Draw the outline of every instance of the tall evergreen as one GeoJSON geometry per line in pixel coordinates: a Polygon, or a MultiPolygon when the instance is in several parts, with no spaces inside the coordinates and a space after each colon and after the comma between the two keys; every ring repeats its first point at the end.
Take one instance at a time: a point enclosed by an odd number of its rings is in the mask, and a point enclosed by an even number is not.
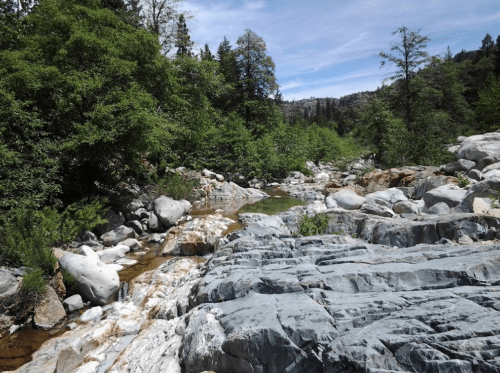
{"type": "Polygon", "coordinates": [[[180,13],[179,19],[177,25],[177,36],[175,45],[178,49],[177,50],[177,56],[191,56],[192,54],[191,49],[194,43],[190,40],[189,30],[187,27],[184,15],[180,13]]]}
{"type": "Polygon", "coordinates": [[[480,48],[480,50],[487,56],[485,57],[489,57],[490,52],[494,45],[494,43],[493,39],[489,33],[488,32],[482,41],[482,44],[480,48]]]}

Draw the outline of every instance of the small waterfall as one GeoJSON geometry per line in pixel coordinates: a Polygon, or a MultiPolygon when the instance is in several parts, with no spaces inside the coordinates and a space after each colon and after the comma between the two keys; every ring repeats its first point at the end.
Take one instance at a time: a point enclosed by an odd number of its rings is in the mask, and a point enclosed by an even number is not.
{"type": "Polygon", "coordinates": [[[128,294],[129,288],[129,284],[126,282],[121,282],[120,284],[120,288],[118,294],[118,302],[122,302],[124,299],[128,294]]]}

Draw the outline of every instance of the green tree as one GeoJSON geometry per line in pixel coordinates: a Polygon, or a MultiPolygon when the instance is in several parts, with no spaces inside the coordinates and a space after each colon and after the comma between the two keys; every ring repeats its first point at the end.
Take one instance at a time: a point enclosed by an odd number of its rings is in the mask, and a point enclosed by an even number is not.
{"type": "Polygon", "coordinates": [[[192,56],[191,49],[194,43],[190,39],[189,30],[187,27],[185,18],[183,14],[179,14],[179,19],[177,25],[176,44],[174,45],[178,48],[177,51],[177,56],[192,56]]]}
{"type": "Polygon", "coordinates": [[[179,16],[179,12],[178,8],[179,4],[182,0],[144,0],[143,10],[147,29],[154,33],[157,37],[162,50],[165,55],[169,53],[172,47],[177,42],[177,27],[179,16]]]}
{"type": "Polygon", "coordinates": [[[487,87],[479,93],[479,98],[476,104],[476,114],[477,120],[480,124],[480,131],[494,131],[498,130],[500,119],[500,79],[495,78],[491,78],[487,87]]]}
{"type": "Polygon", "coordinates": [[[448,45],[447,50],[445,54],[445,61],[451,61],[453,60],[453,56],[450,48],[448,45]]]}
{"type": "Polygon", "coordinates": [[[494,43],[493,39],[489,33],[488,32],[482,41],[482,44],[480,48],[480,50],[487,56],[485,57],[489,57],[490,52],[494,45],[494,43]]]}
{"type": "Polygon", "coordinates": [[[201,60],[206,61],[213,61],[214,59],[214,57],[211,52],[207,43],[204,48],[205,49],[200,50],[200,56],[201,60]]]}
{"type": "Polygon", "coordinates": [[[412,99],[410,92],[410,81],[415,75],[417,67],[428,60],[428,54],[424,51],[430,38],[420,35],[421,29],[412,30],[403,26],[392,33],[392,35],[400,34],[401,41],[395,43],[391,43],[391,51],[395,52],[394,54],[382,52],[378,55],[382,58],[381,65],[382,66],[389,62],[395,65],[396,71],[388,78],[392,80],[403,80],[403,90],[402,99],[404,103],[405,111],[405,121],[409,127],[412,121],[411,114],[412,99]]]}

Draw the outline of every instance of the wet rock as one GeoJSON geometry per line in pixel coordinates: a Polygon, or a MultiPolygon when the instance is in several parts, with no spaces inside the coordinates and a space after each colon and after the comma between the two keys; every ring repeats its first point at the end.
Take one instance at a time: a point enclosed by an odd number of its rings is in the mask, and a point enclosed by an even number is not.
{"type": "Polygon", "coordinates": [[[191,204],[185,200],[177,201],[165,196],[161,196],[154,201],[154,212],[163,225],[168,228],[174,226],[177,220],[181,218],[185,214],[189,212],[191,208],[191,204]]]}
{"type": "Polygon", "coordinates": [[[74,277],[77,291],[86,301],[90,301],[95,304],[101,305],[107,303],[115,294],[119,288],[119,278],[117,272],[111,269],[101,261],[93,258],[67,252],[59,261],[61,268],[66,270],[74,277]]]}
{"type": "Polygon", "coordinates": [[[104,246],[111,246],[116,245],[121,242],[129,238],[135,238],[135,233],[133,229],[122,225],[106,233],[101,236],[101,240],[103,241],[104,246]]]}
{"type": "Polygon", "coordinates": [[[72,296],[67,298],[63,301],[63,305],[67,312],[70,313],[79,309],[83,308],[83,301],[80,295],[76,294],[72,296]]]}
{"type": "Polygon", "coordinates": [[[359,196],[353,191],[349,189],[343,189],[335,193],[330,196],[333,200],[335,200],[338,206],[347,210],[352,210],[359,209],[362,205],[366,203],[366,198],[359,196]]]}
{"type": "Polygon", "coordinates": [[[66,315],[64,308],[62,305],[56,292],[52,287],[48,286],[44,295],[42,299],[39,304],[35,307],[35,311],[34,322],[37,327],[44,329],[50,329],[60,322],[66,315]]]}

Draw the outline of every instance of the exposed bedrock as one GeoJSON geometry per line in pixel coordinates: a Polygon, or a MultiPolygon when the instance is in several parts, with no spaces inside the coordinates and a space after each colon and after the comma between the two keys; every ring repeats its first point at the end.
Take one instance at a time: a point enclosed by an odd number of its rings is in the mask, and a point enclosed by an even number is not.
{"type": "MultiPolygon", "coordinates": [[[[398,372],[500,372],[500,244],[485,241],[468,245],[446,244],[422,244],[409,247],[374,244],[346,235],[324,235],[296,238],[253,225],[230,235],[232,240],[222,247],[200,269],[205,274],[191,291],[190,304],[194,307],[188,314],[180,354],[180,364],[186,373],[205,371],[227,372],[398,372]]],[[[428,217],[426,224],[437,232],[454,232],[450,227],[464,223],[491,227],[499,222],[473,214],[465,214],[440,221],[428,217]]],[[[405,229],[425,226],[418,219],[396,229],[405,229]]],[[[381,225],[386,219],[394,224],[394,219],[369,217],[381,225]]]]}

